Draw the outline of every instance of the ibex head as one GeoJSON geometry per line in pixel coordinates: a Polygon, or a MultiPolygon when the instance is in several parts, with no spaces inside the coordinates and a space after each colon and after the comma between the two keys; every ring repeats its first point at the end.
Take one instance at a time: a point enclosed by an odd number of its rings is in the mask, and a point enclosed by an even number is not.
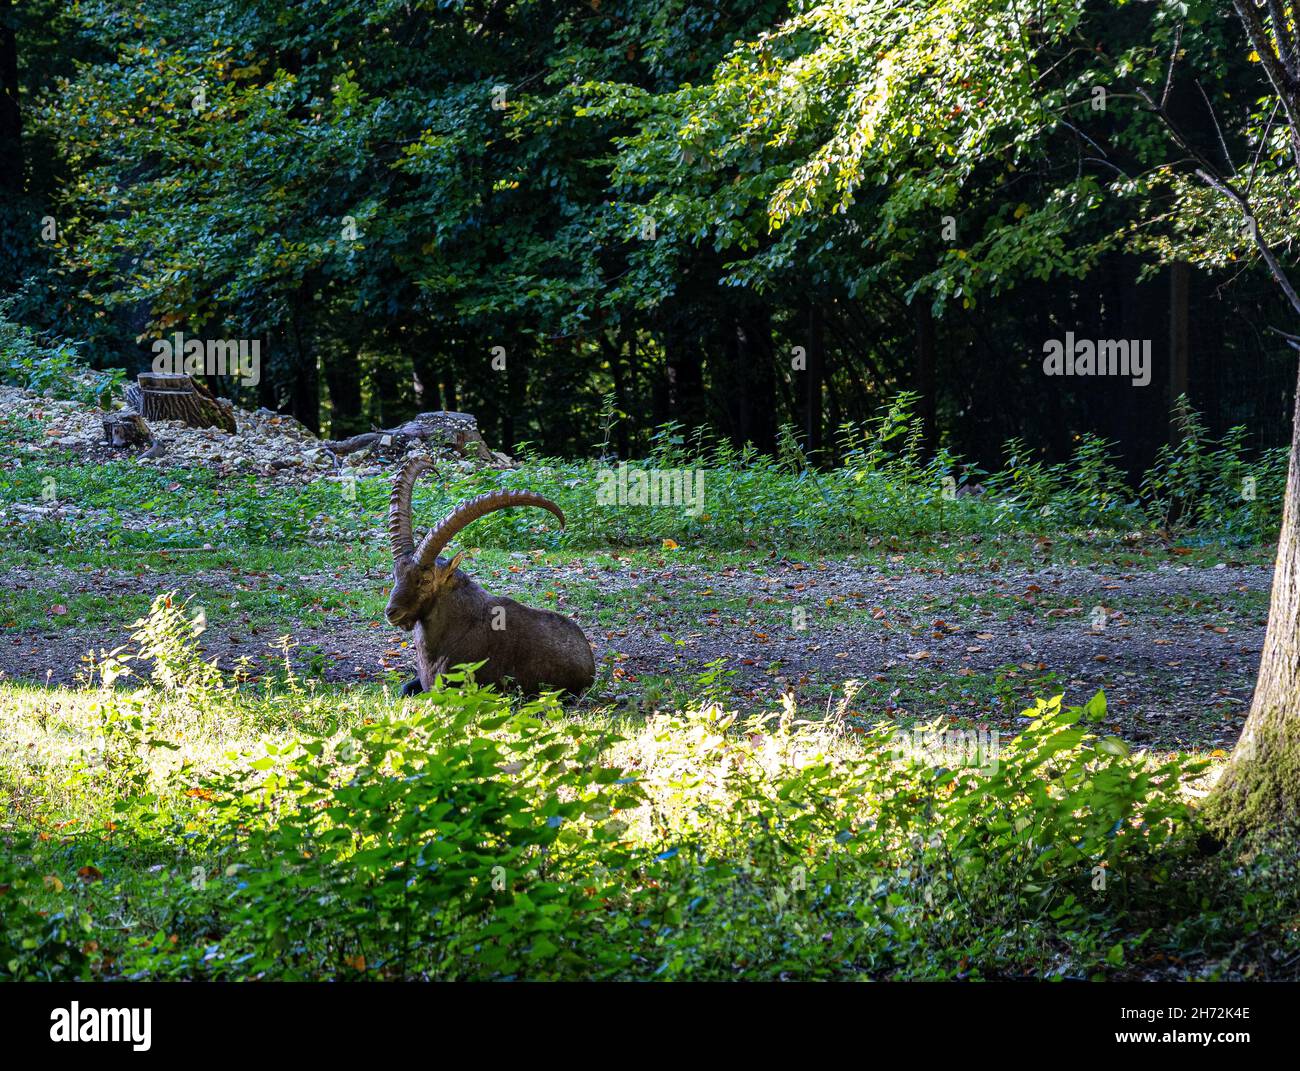
{"type": "Polygon", "coordinates": [[[439,523],[429,530],[417,546],[414,540],[411,508],[412,488],[420,474],[433,467],[427,460],[415,458],[406,462],[396,479],[391,495],[388,526],[394,562],[394,585],[384,614],[391,625],[408,631],[429,611],[433,603],[469,581],[459,570],[462,553],[449,560],[439,554],[463,528],[490,512],[514,506],[535,506],[549,510],[564,525],[564,516],[558,506],[542,496],[527,491],[499,490],[474,497],[461,504],[439,523]]]}

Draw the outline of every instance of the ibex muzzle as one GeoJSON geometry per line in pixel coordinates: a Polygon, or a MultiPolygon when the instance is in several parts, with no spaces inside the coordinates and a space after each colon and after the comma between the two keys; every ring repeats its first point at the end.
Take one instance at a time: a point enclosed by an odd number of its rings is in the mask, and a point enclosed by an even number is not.
{"type": "Polygon", "coordinates": [[[508,598],[492,596],[460,569],[461,553],[448,561],[440,552],[468,524],[495,510],[517,506],[536,506],[552,512],[563,526],[563,513],[552,501],[531,492],[511,490],[489,492],[462,503],[424,536],[417,547],[414,539],[411,509],[412,488],[419,475],[433,467],[427,460],[409,459],[396,476],[390,500],[389,523],[395,582],[384,614],[391,625],[414,632],[418,677],[403,690],[409,693],[430,689],[437,674],[462,663],[487,662],[475,675],[479,683],[500,685],[508,681],[529,695],[552,689],[578,694],[591,686],[596,671],[591,647],[577,623],[552,611],[530,608],[508,598]]]}

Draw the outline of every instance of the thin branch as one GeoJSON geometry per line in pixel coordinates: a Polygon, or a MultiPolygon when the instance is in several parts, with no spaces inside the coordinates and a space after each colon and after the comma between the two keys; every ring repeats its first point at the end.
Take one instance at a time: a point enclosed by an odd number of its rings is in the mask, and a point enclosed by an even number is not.
{"type": "Polygon", "coordinates": [[[1255,7],[1254,0],[1233,0],[1233,6],[1242,22],[1252,46],[1278,95],[1287,101],[1300,84],[1287,69],[1275,49],[1255,7]]]}
{"type": "Polygon", "coordinates": [[[1224,159],[1228,166],[1229,172],[1235,176],[1237,169],[1230,155],[1217,114],[1198,78],[1196,85],[1202,97],[1214,125],[1224,159]]]}
{"type": "Polygon", "coordinates": [[[1169,61],[1164,88],[1161,95],[1160,102],[1162,109],[1166,105],[1172,86],[1174,72],[1181,43],[1183,25],[1181,21],[1176,30],[1175,38],[1169,61]]]}
{"type": "Polygon", "coordinates": [[[1084,163],[1090,162],[1098,164],[1111,169],[1120,176],[1126,180],[1131,180],[1132,177],[1120,167],[1109,160],[1097,157],[1088,156],[1083,158],[1084,163]]]}
{"type": "Polygon", "coordinates": [[[1137,92],[1156,116],[1160,119],[1175,142],[1198,165],[1195,172],[1205,183],[1231,199],[1250,222],[1253,240],[1267,266],[1295,312],[1300,316],[1300,296],[1261,233],[1249,200],[1206,156],[1187,139],[1162,106],[1157,103],[1144,88],[1138,87],[1137,92]]]}
{"type": "Polygon", "coordinates": [[[1277,112],[1281,102],[1275,99],[1274,105],[1252,162],[1245,193],[1248,197],[1252,192],[1259,162],[1263,151],[1268,142],[1277,112]]]}
{"type": "Polygon", "coordinates": [[[1063,118],[1058,119],[1061,124],[1076,134],[1080,139],[1085,141],[1104,157],[1107,156],[1104,148],[1090,136],[1063,118]]]}

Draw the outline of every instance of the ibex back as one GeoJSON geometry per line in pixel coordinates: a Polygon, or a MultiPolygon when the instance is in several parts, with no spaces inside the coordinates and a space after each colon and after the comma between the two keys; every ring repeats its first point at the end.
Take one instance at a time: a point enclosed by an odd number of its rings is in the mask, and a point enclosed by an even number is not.
{"type": "Polygon", "coordinates": [[[528,607],[509,598],[492,596],[459,568],[462,553],[449,560],[440,553],[462,529],[487,513],[514,506],[535,506],[549,510],[564,525],[563,513],[552,501],[527,491],[499,490],[464,501],[415,545],[411,511],[412,488],[419,475],[433,467],[423,459],[409,459],[397,475],[390,499],[389,526],[395,581],[384,616],[394,626],[414,632],[418,677],[403,688],[407,694],[430,688],[437,675],[461,663],[487,662],[475,675],[478,683],[499,685],[509,682],[529,695],[549,689],[579,694],[593,683],[595,668],[591,646],[577,623],[555,612],[528,607]]]}

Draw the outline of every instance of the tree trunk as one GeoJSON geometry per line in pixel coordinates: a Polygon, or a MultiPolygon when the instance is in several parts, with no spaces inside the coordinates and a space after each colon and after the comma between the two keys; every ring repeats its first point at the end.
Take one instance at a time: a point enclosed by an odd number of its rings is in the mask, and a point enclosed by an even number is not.
{"type": "Polygon", "coordinates": [[[505,404],[502,416],[502,432],[501,445],[508,451],[514,451],[518,444],[517,440],[525,424],[522,410],[526,393],[522,361],[514,347],[509,347],[505,372],[505,404]]]}
{"type": "Polygon", "coordinates": [[[664,380],[666,407],[658,422],[677,420],[689,431],[704,422],[703,354],[698,340],[692,337],[691,330],[674,321],[671,329],[664,334],[664,380]]]}
{"type": "Polygon", "coordinates": [[[1222,833],[1233,836],[1263,829],[1295,829],[1300,823],[1300,470],[1296,461],[1300,448],[1300,389],[1297,385],[1291,451],[1267,627],[1251,710],[1229,763],[1207,803],[1207,815],[1222,833]]]}
{"type": "Polygon", "coordinates": [[[1170,350],[1169,409],[1171,413],[1169,431],[1170,443],[1176,445],[1181,437],[1179,426],[1172,416],[1174,406],[1180,396],[1188,393],[1189,381],[1189,295],[1191,272],[1191,266],[1184,262],[1176,262],[1170,266],[1170,350]]]}
{"type": "Polygon", "coordinates": [[[147,447],[153,443],[153,436],[144,418],[132,408],[106,413],[102,419],[106,442],[113,447],[147,447]]]}
{"type": "Polygon", "coordinates": [[[290,406],[292,415],[315,434],[320,432],[320,397],[316,353],[312,339],[306,337],[301,306],[303,300],[301,294],[293,310],[293,330],[295,351],[294,376],[290,388],[290,406]]]}
{"type": "MultiPolygon", "coordinates": [[[[1269,831],[1295,833],[1300,815],[1300,467],[1300,411],[1293,409],[1292,438],[1283,513],[1276,558],[1267,630],[1251,709],[1228,765],[1206,804],[1207,815],[1222,833],[1232,836],[1269,831]]],[[[1233,4],[1286,116],[1298,171],[1300,162],[1300,58],[1293,50],[1281,57],[1264,29],[1260,12],[1250,0],[1233,0],[1233,4]]],[[[1255,245],[1292,308],[1300,314],[1300,295],[1259,229],[1253,231],[1255,245]]],[[[1201,155],[1201,177],[1232,199],[1249,219],[1256,218],[1248,197],[1201,155]]],[[[1183,150],[1190,148],[1166,116],[1162,115],[1183,150]]],[[[1285,8],[1270,7],[1269,16],[1285,15],[1285,8]]],[[[1300,381],[1293,402],[1300,407],[1300,381]]]]}
{"type": "Polygon", "coordinates": [[[450,404],[444,404],[441,369],[446,365],[449,349],[439,331],[425,329],[415,329],[407,332],[405,339],[398,339],[397,347],[409,350],[415,382],[415,398],[417,406],[424,411],[437,411],[451,408],[450,404]]]}
{"type": "MultiPolygon", "coordinates": [[[[628,322],[624,321],[613,344],[610,356],[610,367],[616,407],[621,414],[629,412],[626,383],[624,376],[624,352],[629,349],[630,328],[628,322]]],[[[625,417],[619,417],[614,429],[616,450],[619,457],[628,458],[628,431],[625,417]]]]}
{"type": "Polygon", "coordinates": [[[742,443],[750,442],[762,452],[770,453],[775,449],[776,403],[776,387],[770,316],[766,308],[756,308],[736,318],[734,325],[735,337],[734,364],[730,374],[735,378],[738,398],[737,417],[738,440],[742,443]]]}
{"type": "Polygon", "coordinates": [[[345,439],[324,441],[321,445],[336,455],[348,455],[369,447],[383,448],[400,457],[411,442],[432,440],[438,445],[455,450],[465,457],[490,462],[498,460],[482,438],[476,419],[469,414],[446,411],[422,412],[399,427],[361,433],[345,439]]]}
{"type": "Polygon", "coordinates": [[[138,374],[137,384],[128,386],[124,392],[125,399],[128,405],[148,421],[167,420],[179,421],[196,428],[219,427],[232,434],[237,430],[233,409],[229,403],[214,396],[202,381],[183,374],[149,373],[138,374]]]}
{"type": "Polygon", "coordinates": [[[804,418],[805,445],[810,458],[817,459],[823,447],[823,384],[825,357],[822,312],[819,302],[815,299],[809,308],[808,330],[809,334],[806,357],[807,363],[805,379],[804,418]]]}
{"type": "Polygon", "coordinates": [[[361,382],[359,354],[341,345],[328,350],[323,363],[324,376],[330,404],[330,433],[337,438],[358,432],[367,426],[362,414],[361,382]]]}

